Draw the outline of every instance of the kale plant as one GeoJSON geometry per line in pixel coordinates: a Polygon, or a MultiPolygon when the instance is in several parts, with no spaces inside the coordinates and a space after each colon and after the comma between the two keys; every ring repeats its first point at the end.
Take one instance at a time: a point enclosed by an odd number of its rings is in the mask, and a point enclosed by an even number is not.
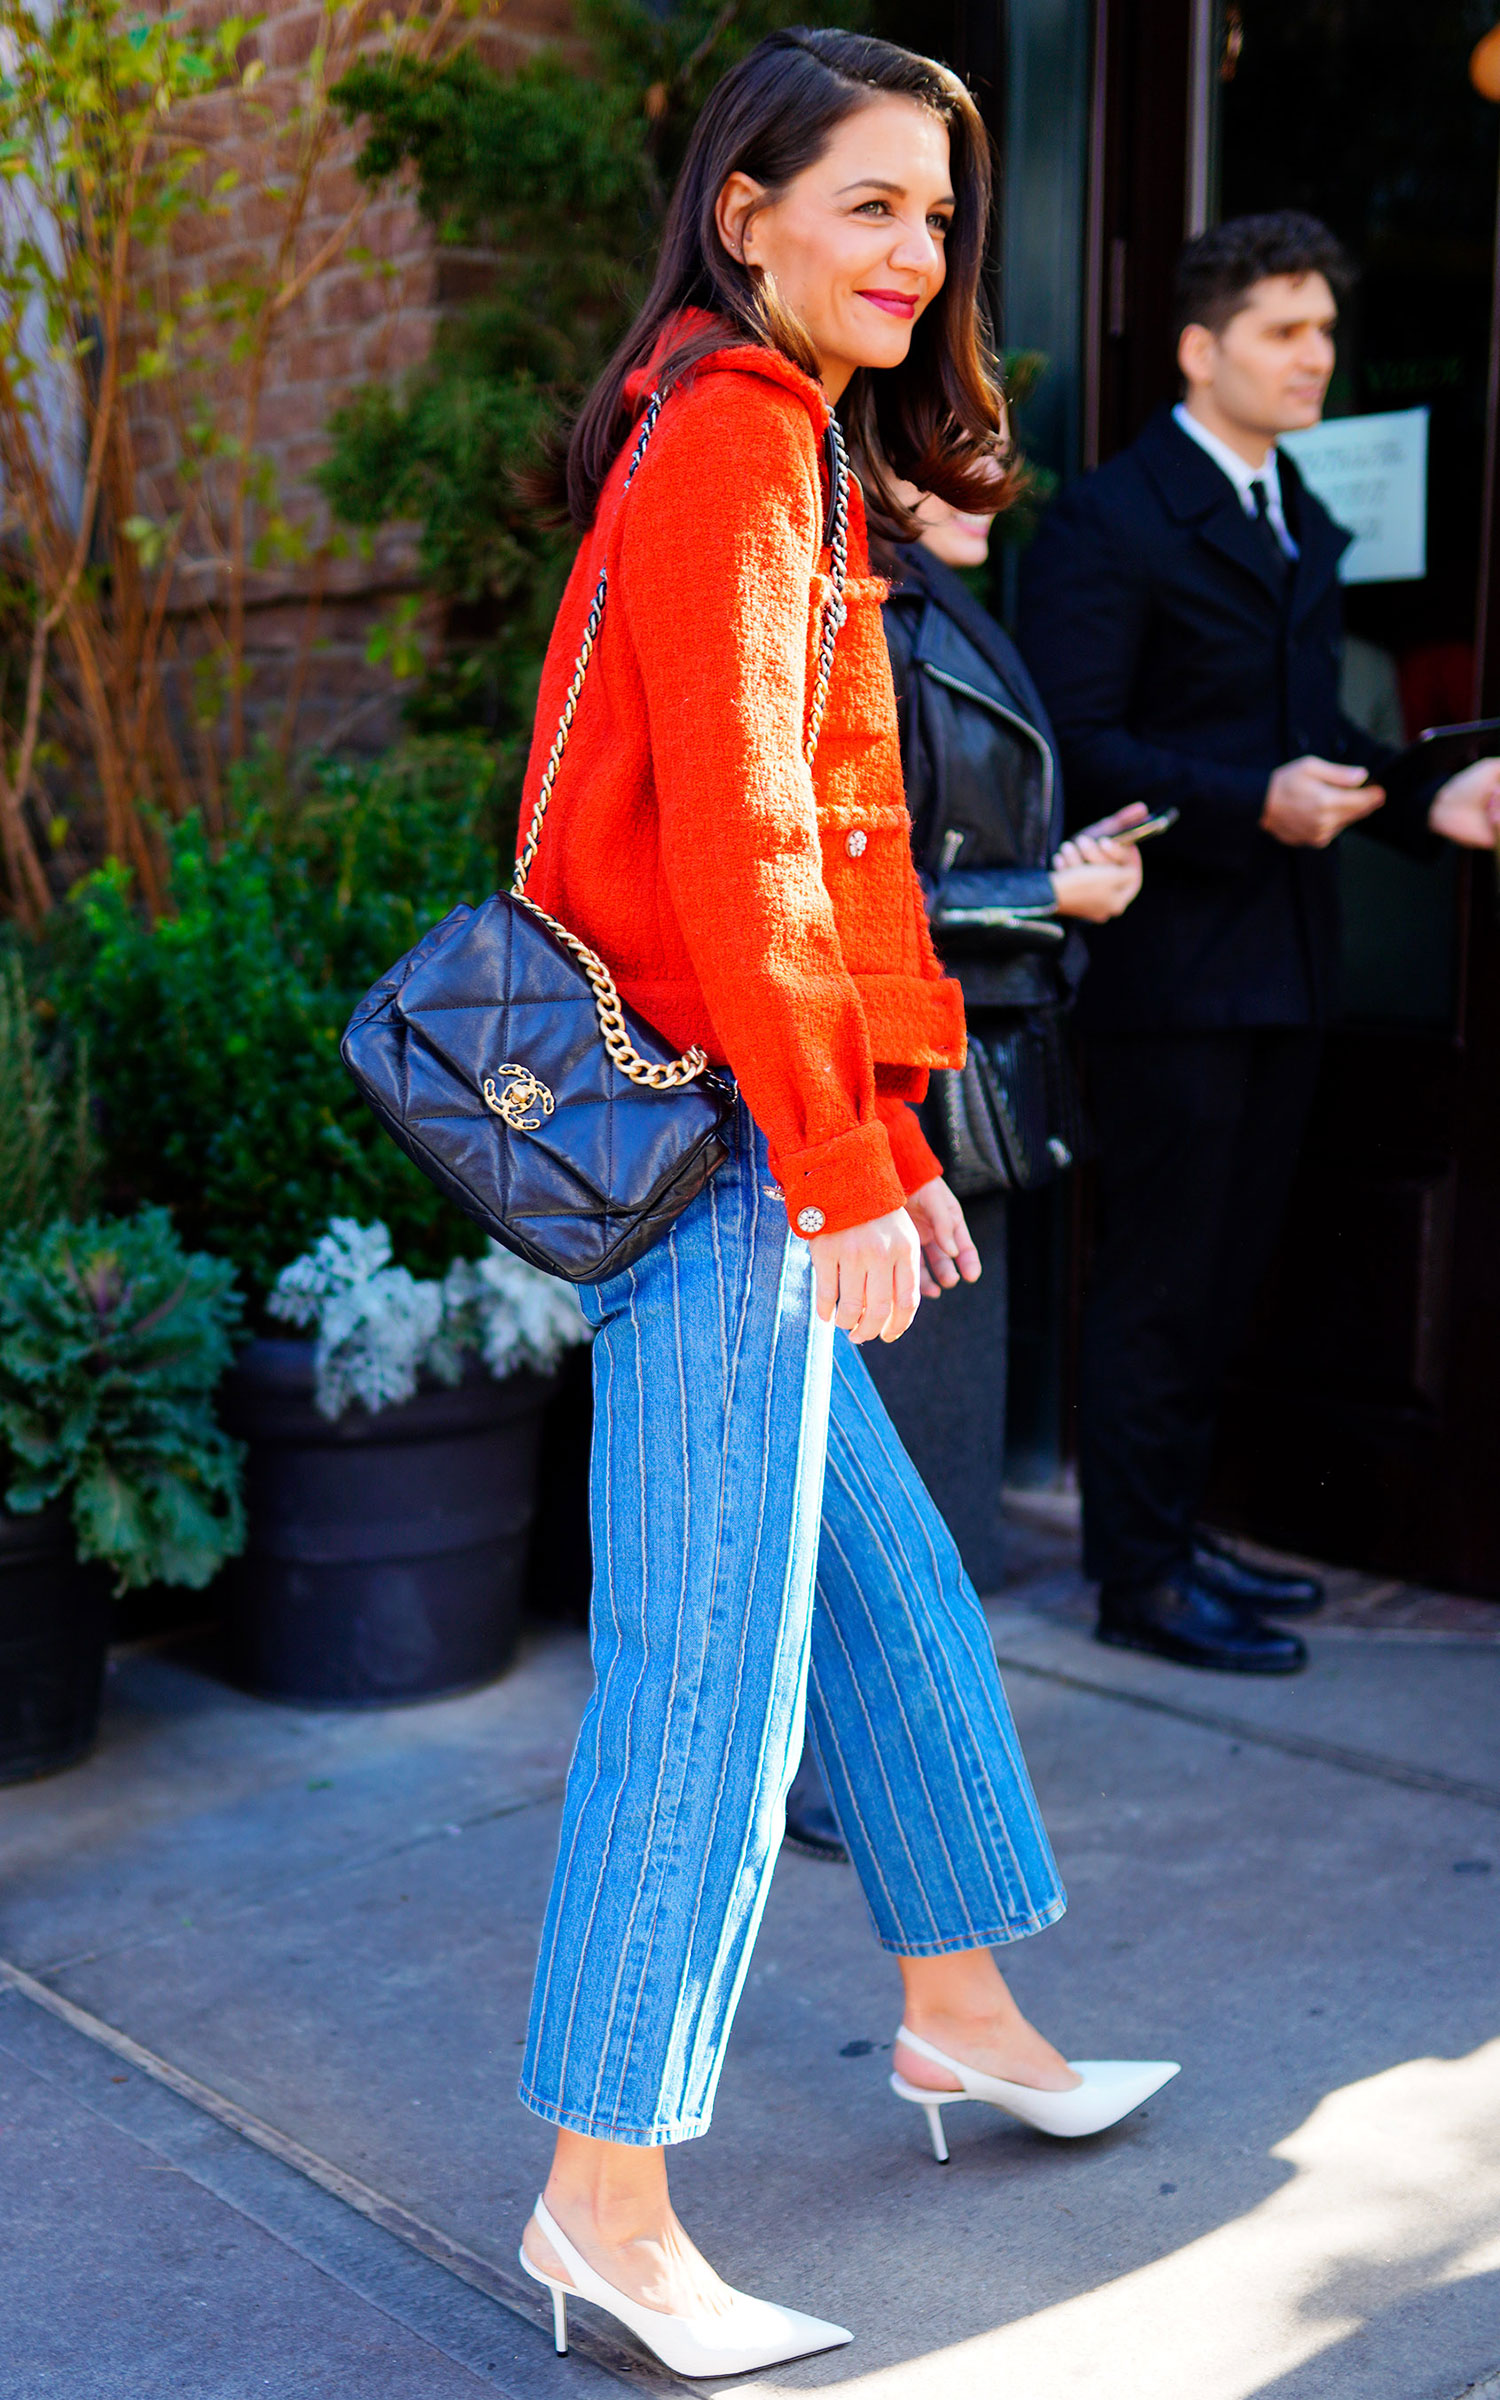
{"type": "Polygon", "coordinates": [[[55,1224],[39,1233],[12,1236],[0,1252],[0,1434],[10,1454],[5,1506],[22,1515],[63,1499],[69,1502],[80,1558],[108,1563],[121,1590],[158,1581],[201,1588],[242,1545],[241,1448],[216,1425],[211,1396],[229,1361],[241,1304],[229,1262],[184,1250],[164,1209],[149,1207],[131,1218],[55,1224]]]}

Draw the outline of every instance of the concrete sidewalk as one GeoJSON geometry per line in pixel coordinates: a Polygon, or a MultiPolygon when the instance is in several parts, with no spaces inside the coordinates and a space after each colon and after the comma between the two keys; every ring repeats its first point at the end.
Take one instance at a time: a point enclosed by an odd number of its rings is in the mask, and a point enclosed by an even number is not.
{"type": "MultiPolygon", "coordinates": [[[[1500,2372],[1500,1612],[1341,1578],[1308,1675],[1281,1685],[1193,1674],[1095,1646],[1067,1537],[1022,1532],[1016,1582],[991,1613],[1013,1703],[1072,1897],[1068,1918],[1007,1961],[1022,2002],[1073,2056],[1176,2056],[1184,2073],[1142,2112],[1095,2142],[1052,2145],[987,2110],[950,2112],[951,2166],[932,2163],[921,2119],[884,2087],[897,1993],[849,1872],[788,1855],[781,1862],[708,2139],[675,2157],[681,2212],[732,2279],[852,2324],[849,2350],[724,2388],[764,2396],[824,2388],[868,2400],[1454,2400],[1500,2372]]],[[[581,1636],[548,1634],[489,1692],[415,1709],[356,1717],[269,1707],[228,1691],[182,1648],[119,1657],[99,1755],[74,1775],[0,1795],[0,1951],[16,1971],[0,1995],[3,2400],[249,2400],[381,2400],[687,2390],[578,2309],[579,2352],[556,2362],[513,2252],[550,2143],[512,2094],[565,1764],[589,1675],[581,1636]]]]}

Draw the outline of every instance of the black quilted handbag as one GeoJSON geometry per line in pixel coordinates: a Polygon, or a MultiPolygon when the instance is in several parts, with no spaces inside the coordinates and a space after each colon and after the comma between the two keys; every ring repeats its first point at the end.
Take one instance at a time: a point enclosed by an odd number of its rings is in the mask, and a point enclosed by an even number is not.
{"type": "Polygon", "coordinates": [[[1071,1167],[1087,1151],[1085,1120],[1067,1043],[1064,1009],[1036,1007],[1007,1018],[998,1016],[971,1025],[964,1068],[932,1076],[927,1112],[947,1181],[960,1199],[1040,1187],[1071,1167]]]}
{"type": "MultiPolygon", "coordinates": [[[[511,888],[474,908],[460,904],[369,991],[346,1027],[340,1053],[362,1094],[393,1139],[434,1183],[493,1238],[538,1267],[574,1283],[597,1283],[622,1271],[658,1240],[725,1159],[734,1094],[697,1045],[680,1055],[623,1005],[606,965],[585,944],[523,895],[606,605],[608,575],[601,569],[573,675],[511,888]]],[[[832,596],[824,614],[806,747],[809,764],[816,747],[843,608],[847,523],[847,465],[836,423],[829,435],[832,596]]],[[[627,493],[660,413],[660,394],[652,394],[621,490],[627,493]]]]}

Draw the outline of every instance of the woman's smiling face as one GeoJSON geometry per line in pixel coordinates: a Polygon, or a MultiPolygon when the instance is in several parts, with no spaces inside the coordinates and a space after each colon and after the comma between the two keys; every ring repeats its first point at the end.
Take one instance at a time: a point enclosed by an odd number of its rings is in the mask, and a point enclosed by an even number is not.
{"type": "Polygon", "coordinates": [[[814,344],[829,399],[837,401],[856,369],[897,367],[908,354],[914,322],[942,287],[945,271],[944,244],[954,209],[947,128],[931,111],[902,96],[883,96],[858,109],[835,129],[822,156],[769,201],[754,179],[737,172],[726,180],[716,211],[720,236],[731,253],[770,278],[782,303],[800,319],[814,344]]]}

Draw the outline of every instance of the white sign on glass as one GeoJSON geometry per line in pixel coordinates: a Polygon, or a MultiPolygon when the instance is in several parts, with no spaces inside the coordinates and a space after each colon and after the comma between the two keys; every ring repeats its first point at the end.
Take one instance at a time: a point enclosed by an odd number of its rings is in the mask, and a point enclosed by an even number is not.
{"type": "Polygon", "coordinates": [[[1341,561],[1340,577],[1347,584],[1422,579],[1426,573],[1427,468],[1429,409],[1420,408],[1332,419],[1311,428],[1281,436],[1279,444],[1335,520],[1357,536],[1341,561]]]}

